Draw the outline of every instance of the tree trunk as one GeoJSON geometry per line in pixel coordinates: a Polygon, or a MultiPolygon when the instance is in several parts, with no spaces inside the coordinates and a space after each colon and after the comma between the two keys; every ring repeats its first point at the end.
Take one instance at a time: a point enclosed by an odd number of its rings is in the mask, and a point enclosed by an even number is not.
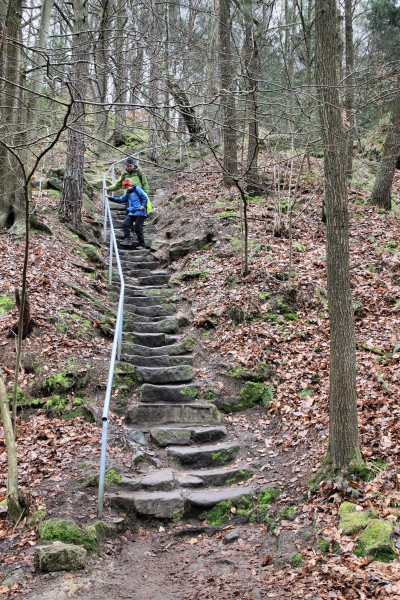
{"type": "Polygon", "coordinates": [[[228,184],[232,183],[234,176],[238,173],[237,154],[236,113],[235,108],[234,87],[235,71],[232,59],[231,38],[230,7],[230,0],[219,0],[219,58],[220,80],[221,91],[220,92],[222,117],[223,137],[223,154],[224,182],[228,184]]]}
{"type": "Polygon", "coordinates": [[[388,211],[391,209],[391,193],[396,164],[397,159],[400,153],[400,93],[398,92],[394,95],[391,117],[391,124],[386,136],[383,151],[381,164],[375,182],[371,198],[371,203],[380,207],[388,211]]]}
{"type": "Polygon", "coordinates": [[[190,101],[187,95],[179,86],[177,82],[173,81],[171,77],[167,77],[167,86],[172,96],[177,104],[177,110],[182,116],[190,136],[190,143],[195,144],[204,140],[204,134],[199,120],[196,116],[194,108],[191,106],[190,101]]]}
{"type": "Polygon", "coordinates": [[[259,138],[258,91],[258,81],[260,77],[260,64],[258,43],[261,38],[260,23],[253,17],[253,0],[245,0],[243,9],[245,20],[245,64],[247,93],[246,106],[248,125],[248,146],[247,151],[246,178],[248,185],[248,192],[254,192],[258,191],[258,183],[259,179],[258,172],[259,138]]]}
{"type": "MultiPolygon", "coordinates": [[[[22,95],[22,91],[19,86],[21,74],[21,53],[15,41],[21,39],[22,0],[9,1],[0,46],[0,74],[5,78],[0,93],[0,103],[2,107],[1,122],[1,137],[6,145],[12,146],[20,129],[24,127],[24,123],[20,124],[20,111],[22,95]]],[[[11,227],[13,233],[20,235],[24,233],[25,229],[24,193],[22,175],[20,166],[13,155],[8,151],[4,145],[0,145],[0,228],[11,227]]],[[[4,12],[4,5],[1,12],[4,12]]]]}
{"type": "Polygon", "coordinates": [[[328,302],[330,326],[330,406],[329,445],[324,467],[333,472],[343,470],[353,462],[361,460],[356,401],[356,358],[354,320],[350,283],[349,262],[348,211],[346,189],[346,166],[345,137],[340,107],[337,76],[338,68],[337,12],[335,0],[316,0],[316,23],[317,57],[316,78],[318,90],[320,116],[325,153],[324,158],[326,224],[327,232],[327,268],[328,302]]]}
{"type": "Polygon", "coordinates": [[[7,477],[7,491],[8,513],[11,519],[15,521],[19,518],[22,509],[19,502],[18,479],[18,470],[16,446],[10,411],[5,387],[1,375],[0,377],[0,414],[3,425],[4,439],[6,447],[8,468],[7,477]]]}
{"type": "Polygon", "coordinates": [[[353,81],[354,79],[354,55],[353,32],[353,0],[345,0],[345,49],[346,71],[345,103],[346,113],[346,118],[348,122],[347,155],[347,179],[349,183],[352,177],[353,165],[353,145],[355,133],[354,97],[353,81]]]}
{"type": "Polygon", "coordinates": [[[75,229],[79,229],[81,222],[83,178],[85,143],[84,138],[84,131],[85,109],[81,101],[85,95],[87,76],[87,32],[88,0],[74,0],[74,19],[72,57],[72,69],[70,89],[73,97],[73,104],[68,124],[67,158],[62,193],[59,206],[59,213],[61,220],[72,225],[75,229]]]}

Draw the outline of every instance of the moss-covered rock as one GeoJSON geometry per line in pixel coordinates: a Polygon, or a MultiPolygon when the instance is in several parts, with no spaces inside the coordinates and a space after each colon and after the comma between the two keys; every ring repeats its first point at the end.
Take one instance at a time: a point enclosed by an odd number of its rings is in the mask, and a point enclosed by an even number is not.
{"type": "Polygon", "coordinates": [[[356,504],[346,501],[341,504],[339,511],[339,527],[345,535],[353,535],[366,527],[370,521],[376,517],[376,513],[373,509],[365,511],[360,509],[356,504]]]}
{"type": "Polygon", "coordinates": [[[97,247],[90,244],[84,244],[82,248],[83,255],[89,260],[97,264],[99,264],[103,263],[103,261],[100,253],[98,248],[97,247]]]}
{"type": "Polygon", "coordinates": [[[15,306],[15,302],[13,299],[6,295],[2,295],[1,297],[0,295],[0,315],[1,315],[9,311],[15,306]]]}
{"type": "Polygon", "coordinates": [[[393,531],[393,527],[391,523],[387,521],[378,519],[372,519],[369,523],[358,539],[358,545],[355,553],[360,556],[371,556],[376,560],[384,562],[389,562],[395,559],[397,555],[392,537],[393,531]]]}
{"type": "Polygon", "coordinates": [[[96,551],[98,546],[96,533],[91,526],[85,529],[80,528],[73,520],[67,519],[57,519],[53,518],[41,522],[39,526],[39,536],[42,541],[59,541],[76,545],[81,545],[87,550],[92,551],[96,551]]]}
{"type": "Polygon", "coordinates": [[[54,541],[53,543],[47,546],[36,548],[36,557],[39,570],[46,572],[65,571],[75,571],[84,568],[86,563],[87,551],[80,546],[72,544],[68,544],[58,541],[54,541]]]}
{"type": "Polygon", "coordinates": [[[88,369],[83,367],[71,364],[66,367],[59,373],[50,376],[34,384],[31,388],[31,394],[39,397],[55,395],[59,394],[62,395],[77,389],[83,388],[87,385],[89,378],[88,369]]]}

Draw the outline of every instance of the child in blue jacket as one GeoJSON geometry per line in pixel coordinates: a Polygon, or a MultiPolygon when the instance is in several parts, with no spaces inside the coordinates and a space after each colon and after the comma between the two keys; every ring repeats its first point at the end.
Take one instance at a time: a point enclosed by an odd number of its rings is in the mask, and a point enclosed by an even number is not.
{"type": "Polygon", "coordinates": [[[129,179],[125,179],[122,183],[123,188],[126,190],[125,194],[119,198],[111,196],[107,196],[108,200],[123,204],[127,204],[126,210],[127,214],[122,224],[123,226],[124,238],[120,245],[128,245],[131,243],[130,236],[130,229],[133,222],[135,223],[135,231],[139,244],[139,248],[146,248],[143,231],[144,222],[147,216],[146,207],[148,198],[146,194],[139,186],[131,185],[131,181],[129,179]]]}

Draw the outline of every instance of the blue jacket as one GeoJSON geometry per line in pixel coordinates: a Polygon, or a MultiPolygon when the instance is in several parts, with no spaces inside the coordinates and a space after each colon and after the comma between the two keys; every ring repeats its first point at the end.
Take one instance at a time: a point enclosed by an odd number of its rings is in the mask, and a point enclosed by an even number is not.
{"type": "Polygon", "coordinates": [[[138,186],[134,186],[129,189],[129,191],[119,198],[111,196],[106,196],[110,200],[122,204],[127,203],[126,211],[128,215],[133,216],[142,216],[147,217],[146,207],[148,198],[145,192],[138,186]],[[143,210],[139,209],[142,205],[143,210]]]}

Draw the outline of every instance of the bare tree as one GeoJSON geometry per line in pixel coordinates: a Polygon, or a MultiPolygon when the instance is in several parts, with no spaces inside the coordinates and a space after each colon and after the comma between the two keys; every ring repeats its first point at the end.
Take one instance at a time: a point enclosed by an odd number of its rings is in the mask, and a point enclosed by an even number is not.
{"type": "Polygon", "coordinates": [[[349,257],[348,211],[346,187],[346,155],[345,148],[346,136],[343,125],[339,99],[337,74],[338,70],[338,33],[335,0],[317,0],[316,7],[317,68],[316,73],[319,102],[319,109],[324,147],[325,194],[327,240],[327,277],[330,332],[330,398],[329,413],[330,417],[328,450],[324,462],[324,469],[333,472],[340,471],[361,460],[356,398],[356,352],[354,322],[350,282],[349,257]]]}

